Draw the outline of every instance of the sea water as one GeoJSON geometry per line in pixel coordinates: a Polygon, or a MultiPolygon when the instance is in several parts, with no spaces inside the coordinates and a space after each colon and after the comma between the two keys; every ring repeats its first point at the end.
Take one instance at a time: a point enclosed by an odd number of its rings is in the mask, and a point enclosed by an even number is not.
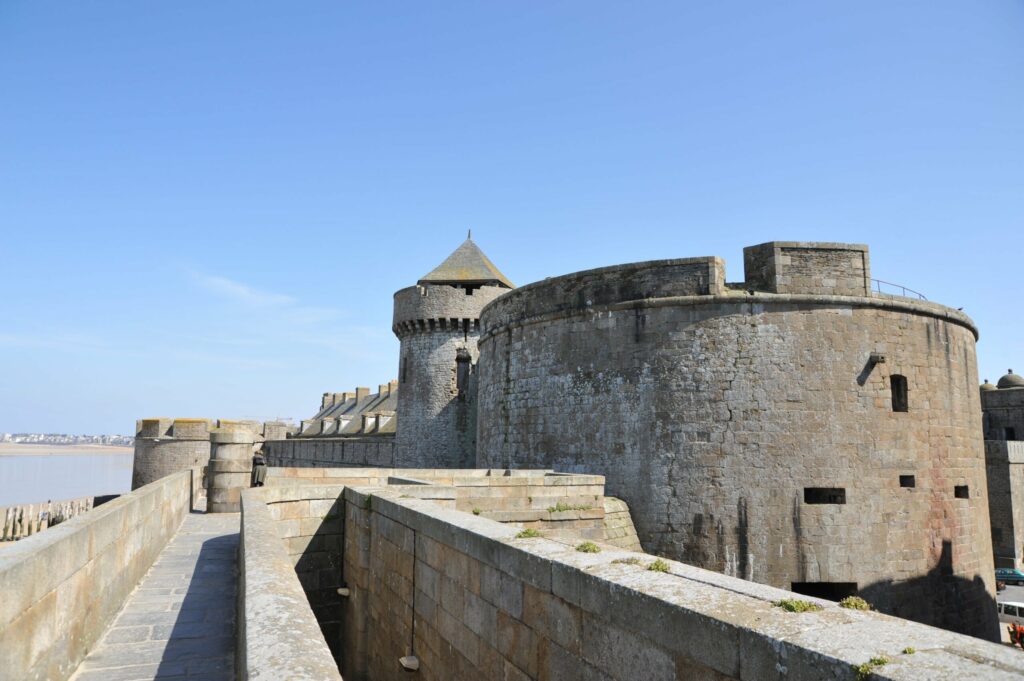
{"type": "Polygon", "coordinates": [[[131,490],[133,450],[126,448],[126,454],[72,454],[0,455],[0,507],[22,504],[69,500],[80,497],[113,494],[122,494],[131,490]]]}

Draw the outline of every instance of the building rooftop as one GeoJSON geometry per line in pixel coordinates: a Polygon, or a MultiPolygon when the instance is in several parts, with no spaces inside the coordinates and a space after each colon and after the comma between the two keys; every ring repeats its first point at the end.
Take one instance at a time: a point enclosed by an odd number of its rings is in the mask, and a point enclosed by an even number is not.
{"type": "Polygon", "coordinates": [[[470,235],[454,252],[437,267],[419,280],[417,284],[445,284],[467,286],[495,285],[514,289],[514,284],[502,274],[473,241],[470,235]]]}

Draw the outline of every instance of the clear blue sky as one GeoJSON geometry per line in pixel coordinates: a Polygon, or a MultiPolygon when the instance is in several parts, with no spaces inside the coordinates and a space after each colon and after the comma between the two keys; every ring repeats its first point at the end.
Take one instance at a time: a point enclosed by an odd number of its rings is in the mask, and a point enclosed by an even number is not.
{"type": "Polygon", "coordinates": [[[476,242],[516,284],[596,266],[646,259],[714,255],[726,258],[730,281],[742,279],[742,246],[775,239],[870,243],[874,277],[901,283],[971,315],[981,328],[980,375],[994,380],[1011,366],[1024,372],[1021,286],[1024,228],[1024,3],[1014,1],[798,2],[191,2],[47,2],[6,0],[0,14],[0,431],[131,432],[139,416],[304,417],[316,411],[320,393],[385,382],[397,373],[397,342],[390,333],[391,295],[434,267],[473,229],[476,242]]]}

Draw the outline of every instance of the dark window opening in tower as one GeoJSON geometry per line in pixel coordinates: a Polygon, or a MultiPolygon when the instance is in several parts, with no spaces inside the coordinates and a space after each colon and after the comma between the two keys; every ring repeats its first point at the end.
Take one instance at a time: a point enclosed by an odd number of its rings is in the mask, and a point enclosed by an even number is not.
{"type": "Polygon", "coordinates": [[[1009,441],[1014,441],[1018,438],[1016,438],[1015,428],[1011,427],[1005,427],[1004,430],[1005,439],[1009,441]]]}
{"type": "Polygon", "coordinates": [[[969,487],[966,485],[959,485],[954,487],[954,494],[955,498],[962,499],[969,499],[969,487]]]}
{"type": "Polygon", "coordinates": [[[838,601],[849,596],[855,595],[857,591],[857,583],[831,582],[794,582],[790,584],[792,591],[799,594],[834,601],[838,601]]]}
{"type": "Polygon", "coordinates": [[[905,376],[897,374],[890,375],[892,406],[893,412],[909,412],[908,393],[908,384],[905,376]]]}
{"type": "Polygon", "coordinates": [[[808,504],[846,504],[846,495],[845,488],[825,488],[809,487],[804,489],[804,501],[808,504]]]}
{"type": "Polygon", "coordinates": [[[459,401],[465,401],[469,390],[469,379],[471,371],[471,356],[468,350],[464,348],[458,348],[456,352],[456,387],[459,401]]]}
{"type": "Polygon", "coordinates": [[[900,475],[899,478],[900,487],[907,488],[912,488],[916,487],[916,481],[914,475],[900,475]]]}
{"type": "Polygon", "coordinates": [[[401,376],[401,382],[406,382],[408,377],[407,375],[408,371],[408,356],[402,358],[401,365],[400,378],[401,376]]]}

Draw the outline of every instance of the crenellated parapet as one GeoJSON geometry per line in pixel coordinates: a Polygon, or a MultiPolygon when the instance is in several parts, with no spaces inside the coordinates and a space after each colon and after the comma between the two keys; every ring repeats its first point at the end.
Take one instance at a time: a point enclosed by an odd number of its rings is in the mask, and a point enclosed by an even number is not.
{"type": "Polygon", "coordinates": [[[399,290],[394,296],[395,303],[392,330],[400,339],[409,335],[436,332],[457,333],[478,332],[480,312],[484,306],[508,291],[507,288],[496,286],[481,286],[477,288],[459,288],[449,285],[433,285],[427,284],[414,286],[399,290]]]}

